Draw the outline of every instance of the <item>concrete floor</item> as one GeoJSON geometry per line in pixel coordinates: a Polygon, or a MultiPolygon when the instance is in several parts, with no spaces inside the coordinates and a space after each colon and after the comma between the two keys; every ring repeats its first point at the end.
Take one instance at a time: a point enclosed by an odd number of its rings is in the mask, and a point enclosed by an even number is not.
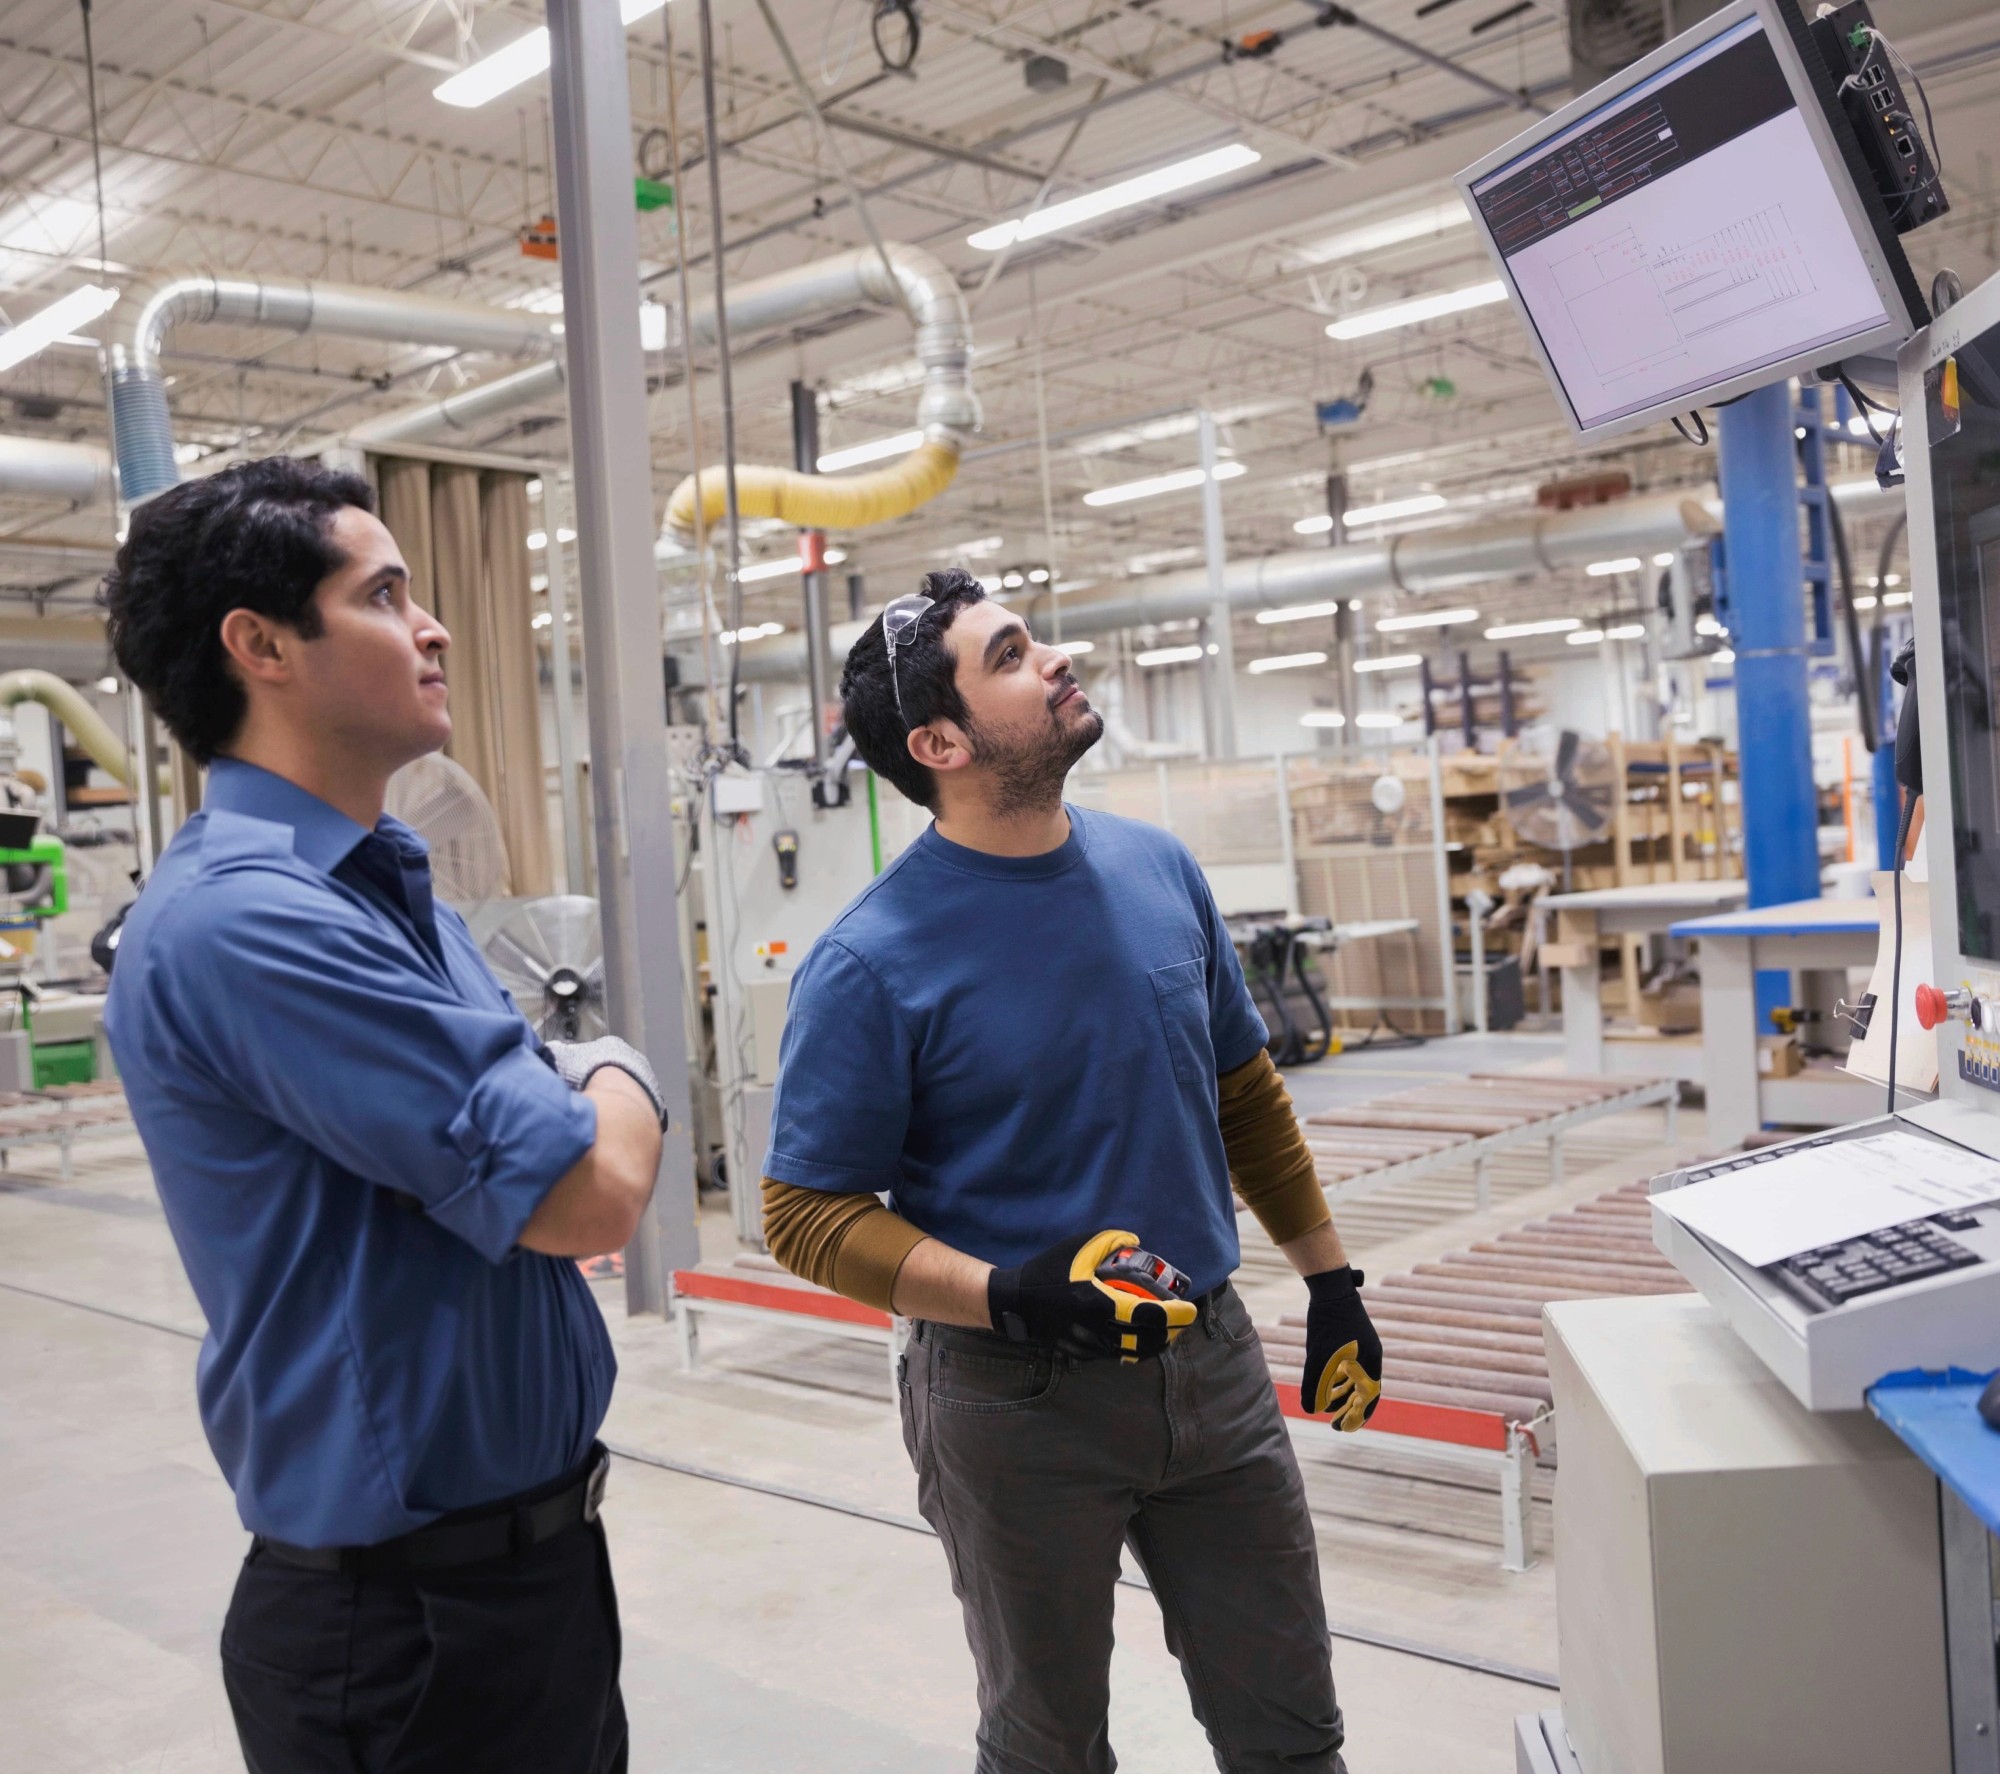
{"type": "MultiPolygon", "coordinates": [[[[819,1774],[939,1774],[971,1767],[973,1674],[938,1546],[922,1530],[880,1354],[761,1326],[718,1324],[705,1338],[703,1372],[686,1375],[670,1325],[625,1318],[617,1284],[600,1285],[623,1365],[607,1438],[621,1448],[606,1509],[622,1594],[635,1770],[699,1774],[812,1767],[819,1774]]],[[[0,1774],[200,1774],[241,1767],[219,1681],[215,1640],[244,1540],[192,1407],[200,1319],[179,1270],[136,1140],[85,1148],[71,1183],[19,1153],[0,1186],[0,1630],[0,1774]]],[[[1556,1669],[1552,1571],[1541,1519],[1542,1563],[1523,1575],[1500,1570],[1495,1499],[1464,1480],[1442,1483],[1419,1460],[1366,1463],[1309,1452],[1306,1464],[1335,1626],[1529,1670],[1556,1669]]],[[[1506,1774],[1514,1715],[1553,1703],[1547,1688],[1343,1637],[1334,1648],[1354,1774],[1506,1774]]],[[[1475,1217],[1468,1176],[1407,1185],[1342,1212],[1343,1226],[1372,1269],[1401,1268],[1476,1235],[1663,1166],[1660,1115],[1653,1110],[1598,1124],[1576,1139],[1564,1187],[1526,1158],[1495,1170],[1495,1206],[1475,1217]]],[[[1213,1765],[1143,1589],[1120,1589],[1112,1728],[1123,1766],[1150,1774],[1194,1774],[1213,1765]]],[[[1345,1056],[1291,1077],[1302,1107],[1375,1095],[1441,1072],[1552,1064],[1553,1039],[1473,1039],[1345,1056]]],[[[1270,1252],[1250,1249],[1241,1282],[1258,1318],[1301,1307],[1302,1291],[1270,1252]]],[[[1700,1146],[1699,1116],[1683,1115],[1681,1151],[1700,1146]]],[[[705,1236],[728,1247],[726,1216],[708,1213],[705,1236]]]]}

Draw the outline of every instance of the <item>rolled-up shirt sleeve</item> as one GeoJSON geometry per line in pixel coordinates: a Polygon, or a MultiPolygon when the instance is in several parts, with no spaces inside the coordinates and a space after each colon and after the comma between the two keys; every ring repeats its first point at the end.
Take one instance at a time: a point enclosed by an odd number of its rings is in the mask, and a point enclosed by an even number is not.
{"type": "Polygon", "coordinates": [[[298,900],[268,873],[229,878],[173,906],[174,938],[150,948],[161,1030],[224,1090],[365,1181],[401,1193],[492,1263],[505,1260],[546,1192],[595,1144],[596,1107],[566,1084],[540,1055],[532,1029],[511,1009],[470,1004],[379,924],[359,913],[329,918],[324,896],[298,900]]]}

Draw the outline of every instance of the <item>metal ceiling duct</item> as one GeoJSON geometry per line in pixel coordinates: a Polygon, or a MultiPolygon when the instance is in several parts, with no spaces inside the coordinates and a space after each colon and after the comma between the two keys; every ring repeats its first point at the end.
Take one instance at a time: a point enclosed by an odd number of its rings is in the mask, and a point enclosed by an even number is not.
{"type": "Polygon", "coordinates": [[[133,503],[176,483],[179,478],[160,358],[167,334],[181,324],[223,324],[272,328],[420,346],[439,346],[511,356],[541,356],[559,349],[558,321],[545,314],[394,291],[309,281],[180,273],[128,289],[117,310],[109,345],[113,424],[122,497],[133,503]]]}
{"type": "MultiPolygon", "coordinates": [[[[1677,491],[1563,512],[1538,511],[1515,518],[1398,536],[1384,545],[1326,547],[1230,561],[1224,570],[1224,594],[1235,608],[1279,608],[1391,590],[1418,594],[1674,548],[1721,533],[1721,505],[1712,497],[1677,491]]],[[[1062,627],[1065,638],[1084,638],[1129,628],[1207,615],[1214,600],[1205,568],[1134,580],[1122,594],[1062,604],[1062,627]]],[[[804,640],[793,635],[744,644],[738,672],[744,681],[797,679],[805,672],[804,640]]],[[[1866,481],[1845,483],[1831,489],[1844,514],[1860,519],[1900,508],[1903,495],[1866,481]]],[[[863,625],[847,623],[832,630],[836,656],[852,645],[863,625]]]]}
{"type": "Polygon", "coordinates": [[[489,381],[358,425],[346,434],[348,441],[364,449],[391,449],[394,445],[435,441],[468,431],[508,411],[557,396],[566,386],[566,361],[560,356],[489,381]]]}
{"type": "MultiPolygon", "coordinates": [[[[867,246],[726,289],[724,302],[732,336],[766,331],[862,306],[905,307],[916,324],[916,352],[923,378],[917,416],[925,441],[907,456],[860,473],[829,478],[794,470],[738,464],[738,511],[746,517],[773,517],[801,527],[853,529],[889,521],[921,506],[951,483],[965,441],[978,429],[981,413],[970,383],[971,323],[965,299],[952,272],[928,251],[892,242],[880,253],[867,246]]],[[[667,510],[667,529],[684,543],[693,542],[697,479],[691,475],[674,491],[667,510]]],[[[720,522],[725,508],[725,470],[720,464],[702,470],[698,488],[706,526],[720,522]]],[[[712,345],[716,331],[713,300],[695,307],[688,322],[694,339],[712,345]]]]}
{"type": "Polygon", "coordinates": [[[0,436],[0,496],[61,501],[78,508],[110,500],[114,487],[110,453],[99,446],[26,437],[0,436]]]}

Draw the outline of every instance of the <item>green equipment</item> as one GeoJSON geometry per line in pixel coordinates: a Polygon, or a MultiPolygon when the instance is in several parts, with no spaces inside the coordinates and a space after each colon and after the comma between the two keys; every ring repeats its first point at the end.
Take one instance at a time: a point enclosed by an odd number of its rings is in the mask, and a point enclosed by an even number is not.
{"type": "Polygon", "coordinates": [[[32,1043],[32,1088],[91,1082],[95,1077],[95,1044],[91,1038],[35,1039],[34,992],[23,972],[37,945],[41,923],[69,910],[65,844],[57,837],[39,832],[40,814],[9,809],[0,811],[0,979],[10,978],[22,997],[21,1023],[32,1043]]]}

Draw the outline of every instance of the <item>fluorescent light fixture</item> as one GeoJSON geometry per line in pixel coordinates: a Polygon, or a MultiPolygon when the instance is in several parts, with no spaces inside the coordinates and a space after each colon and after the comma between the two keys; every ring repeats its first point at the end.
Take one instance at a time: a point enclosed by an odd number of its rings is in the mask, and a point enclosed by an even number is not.
{"type": "Polygon", "coordinates": [[[1611,627],[1605,630],[1605,639],[1613,641],[1643,639],[1647,631],[1644,623],[1630,623],[1611,627]]]}
{"type": "Polygon", "coordinates": [[[1722,648],[1708,656],[1713,664],[1732,665],[1735,661],[1736,655],[1733,649],[1722,648]]]}
{"type": "Polygon", "coordinates": [[[1871,437],[1868,421],[1865,416],[1857,414],[1847,420],[1847,429],[1852,436],[1859,437],[1871,437]]]}
{"type": "Polygon", "coordinates": [[[1204,657],[1204,648],[1199,644],[1143,650],[1135,655],[1135,663],[1142,667],[1163,666],[1191,662],[1204,657]]]}
{"type": "MultiPolygon", "coordinates": [[[[1200,487],[1204,480],[1204,471],[1198,467],[1095,490],[1082,496],[1084,504],[1093,507],[1111,506],[1143,498],[1200,487]]],[[[1223,461],[1216,464],[1212,476],[1218,482],[1239,477],[1247,472],[1245,465],[1235,461],[1223,461]]]]}
{"type": "Polygon", "coordinates": [[[1042,568],[1037,568],[1029,571],[1026,577],[1030,584],[1044,584],[1049,582],[1051,577],[1049,570],[1042,568]]]}
{"type": "MultiPolygon", "coordinates": [[[[434,89],[433,96],[444,103],[463,108],[477,108],[549,69],[551,58],[550,38],[546,27],[538,27],[456,73],[434,89]]],[[[661,10],[666,0],[621,0],[622,23],[628,27],[661,10]]]]}
{"type": "Polygon", "coordinates": [[[1415,653],[1386,655],[1367,659],[1356,659],[1352,669],[1357,673],[1370,673],[1412,669],[1422,663],[1422,655],[1415,653]]]}
{"type": "Polygon", "coordinates": [[[1052,643],[1059,650],[1073,657],[1094,651],[1095,643],[1089,640],[1081,640],[1072,642],[1062,642],[1052,643]]]}
{"type": "Polygon", "coordinates": [[[1333,517],[1329,514],[1320,514],[1296,521],[1293,526],[1295,533],[1305,535],[1324,534],[1330,532],[1333,526],[1333,517]]]}
{"type": "Polygon", "coordinates": [[[1167,567],[1203,558],[1203,547],[1190,545],[1130,557],[1125,564],[1125,571],[1132,575],[1145,575],[1167,567]]]}
{"type": "Polygon", "coordinates": [[[1403,717],[1393,712],[1385,711],[1367,711],[1356,714],[1355,724],[1358,728],[1371,729],[1391,729],[1399,727],[1403,724],[1403,717]]]}
{"type": "Polygon", "coordinates": [[[1580,629],[1583,625],[1579,619],[1563,617],[1503,624],[1488,628],[1483,632],[1487,640],[1496,641],[1570,632],[1580,629]]]}
{"type": "Polygon", "coordinates": [[[667,309],[660,302],[642,301],[640,308],[640,333],[642,349],[647,352],[661,352],[666,350],[668,345],[667,309]]]}
{"type": "Polygon", "coordinates": [[[1318,265],[1354,258],[1405,242],[1425,238],[1468,223],[1471,218],[1462,201],[1455,197],[1403,214],[1356,226],[1297,249],[1294,257],[1298,263],[1318,265]]]}
{"type": "Polygon", "coordinates": [[[835,548],[827,548],[823,555],[824,562],[828,565],[836,565],[844,563],[848,557],[845,551],[835,548]]]}
{"type": "Polygon", "coordinates": [[[803,568],[799,556],[793,555],[740,568],[737,577],[739,583],[752,583],[798,573],[803,568]]]}
{"type": "Polygon", "coordinates": [[[97,681],[95,687],[100,694],[107,695],[115,695],[119,693],[120,687],[120,680],[114,676],[107,676],[97,681]]]}
{"type": "Polygon", "coordinates": [[[1643,563],[1638,556],[1611,559],[1589,563],[1585,568],[1587,576],[1602,577],[1639,570],[1643,563]]]}
{"type": "Polygon", "coordinates": [[[13,367],[33,357],[80,326],[87,325],[108,311],[119,299],[119,291],[89,283],[63,296],[0,335],[0,372],[13,367]]]}
{"type": "Polygon", "coordinates": [[[1913,594],[1906,592],[1890,592],[1883,594],[1881,602],[1884,608],[1904,606],[1910,604],[1913,594]]]}
{"type": "Polygon", "coordinates": [[[1351,509],[1343,514],[1343,523],[1350,527],[1390,521],[1440,510],[1446,506],[1447,500],[1441,495],[1428,493],[1351,509]]]}
{"type": "Polygon", "coordinates": [[[1603,629],[1588,629],[1570,633],[1567,637],[1567,644],[1574,646],[1593,645],[1601,643],[1606,638],[1603,629]]]}
{"type": "Polygon", "coordinates": [[[830,473],[891,457],[905,455],[919,447],[924,441],[924,433],[919,428],[818,456],[816,466],[821,473],[830,473]]]}
{"type": "Polygon", "coordinates": [[[1339,729],[1346,726],[1346,716],[1339,710],[1314,710],[1301,715],[1299,724],[1308,728],[1339,729]]]}
{"type": "Polygon", "coordinates": [[[551,612],[543,611],[535,614],[531,619],[531,629],[540,630],[552,626],[553,616],[551,612]]]}
{"type": "Polygon", "coordinates": [[[1703,636],[1720,636],[1726,632],[1723,624],[1711,615],[1703,615],[1696,618],[1694,625],[1695,634],[1703,636]]]}
{"type": "Polygon", "coordinates": [[[1878,607],[1878,598],[1873,595],[1860,595],[1853,598],[1853,607],[1858,611],[1872,610],[1878,607]]]}
{"type": "MultiPolygon", "coordinates": [[[[532,551],[546,550],[548,537],[543,529],[529,532],[526,538],[526,546],[532,551]]],[[[576,540],[576,531],[568,528],[559,528],[557,534],[558,543],[568,543],[576,540]]]]}
{"type": "Polygon", "coordinates": [[[1673,565],[1677,557],[1676,553],[1672,551],[1663,551],[1652,556],[1652,563],[1655,567],[1667,568],[1673,565]]]}
{"type": "Polygon", "coordinates": [[[1003,589],[1012,590],[1021,588],[1025,583],[1024,577],[1020,572],[1011,570],[1003,575],[1000,583],[1003,589]]]}
{"type": "Polygon", "coordinates": [[[719,644],[726,646],[779,635],[785,632],[784,624],[776,622],[767,622],[748,626],[734,631],[722,631],[718,637],[719,644]]]}
{"type": "Polygon", "coordinates": [[[1381,618],[1375,624],[1376,632],[1389,633],[1450,626],[1478,620],[1480,611],[1470,608],[1456,608],[1438,611],[1428,611],[1381,618]]]}
{"type": "Polygon", "coordinates": [[[1258,674],[1323,665],[1329,656],[1323,651],[1309,651],[1290,655],[1265,657],[1250,661],[1247,668],[1251,674],[1258,674]]]}
{"type": "Polygon", "coordinates": [[[1339,599],[1322,602],[1270,609],[1257,612],[1254,619],[1260,624],[1271,624],[1335,616],[1340,607],[1339,599]]]}
{"type": "Polygon", "coordinates": [[[1345,342],[1503,301],[1508,297],[1505,284],[1495,279],[1453,290],[1439,292],[1347,315],[1325,327],[1327,336],[1345,342]]]}
{"type": "Polygon", "coordinates": [[[1894,587],[1902,584],[1902,575],[1892,573],[1883,577],[1882,582],[1884,586],[1894,587]]]}
{"type": "Polygon", "coordinates": [[[979,250],[992,252],[1084,223],[1120,209],[1136,205],[1255,164],[1263,157],[1258,151],[1241,143],[1225,146],[1077,196],[968,235],[968,244],[979,250]]]}
{"type": "Polygon", "coordinates": [[[539,477],[529,479],[526,483],[525,490],[530,500],[537,500],[541,498],[543,491],[543,483],[539,477]]]}

